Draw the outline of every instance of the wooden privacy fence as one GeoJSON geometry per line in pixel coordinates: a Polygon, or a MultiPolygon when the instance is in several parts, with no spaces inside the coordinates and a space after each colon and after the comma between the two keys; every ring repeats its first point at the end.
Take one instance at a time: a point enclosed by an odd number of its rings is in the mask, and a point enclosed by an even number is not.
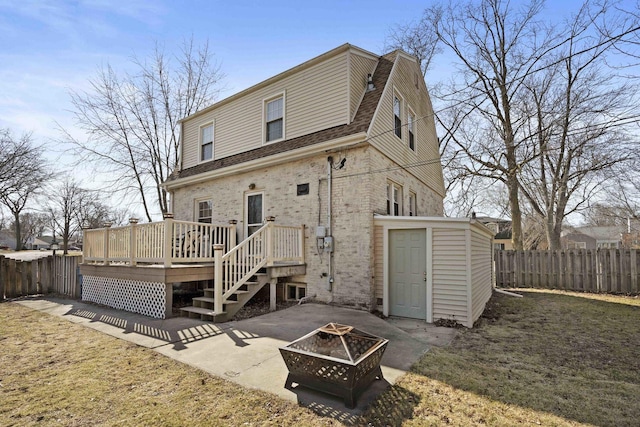
{"type": "Polygon", "coordinates": [[[495,251],[495,267],[496,287],[525,287],[608,293],[639,294],[640,255],[636,249],[602,249],[596,250],[576,249],[551,251],[513,251],[499,250],[495,251]]]}
{"type": "Polygon", "coordinates": [[[81,261],[81,256],[50,256],[38,259],[24,261],[13,259],[0,255],[0,300],[36,294],[53,293],[61,294],[73,298],[81,298],[80,281],[78,273],[78,266],[81,261]]]}

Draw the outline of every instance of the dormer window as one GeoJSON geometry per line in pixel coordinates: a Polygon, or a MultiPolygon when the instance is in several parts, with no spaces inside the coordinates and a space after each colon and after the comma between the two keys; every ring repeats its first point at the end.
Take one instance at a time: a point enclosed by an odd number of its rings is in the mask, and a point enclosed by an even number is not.
{"type": "Polygon", "coordinates": [[[394,94],[393,101],[394,125],[394,132],[397,137],[402,138],[402,132],[401,109],[401,101],[398,96],[394,94]]]}
{"type": "Polygon", "coordinates": [[[200,160],[202,161],[211,160],[213,157],[213,138],[214,130],[213,123],[202,126],[200,129],[200,144],[201,148],[200,153],[200,160]]]}
{"type": "Polygon", "coordinates": [[[266,101],[265,110],[265,126],[266,142],[272,142],[284,138],[284,97],[280,95],[280,97],[266,101]]]}

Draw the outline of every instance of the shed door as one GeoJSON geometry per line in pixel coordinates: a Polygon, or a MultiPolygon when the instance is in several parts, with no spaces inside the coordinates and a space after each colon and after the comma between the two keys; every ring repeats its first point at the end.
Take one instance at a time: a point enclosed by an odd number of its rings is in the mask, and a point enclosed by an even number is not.
{"type": "Polygon", "coordinates": [[[409,230],[389,230],[389,275],[389,315],[421,319],[426,319],[426,229],[413,229],[409,230]]]}

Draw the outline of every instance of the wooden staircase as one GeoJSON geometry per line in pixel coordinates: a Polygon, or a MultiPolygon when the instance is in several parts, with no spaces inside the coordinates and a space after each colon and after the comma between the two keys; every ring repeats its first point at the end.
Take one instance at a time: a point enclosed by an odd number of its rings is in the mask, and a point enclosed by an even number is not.
{"type": "Polygon", "coordinates": [[[214,245],[214,287],[205,289],[204,296],[193,298],[193,306],[180,309],[182,314],[192,318],[215,322],[224,322],[229,320],[261,289],[268,283],[274,288],[271,294],[273,308],[275,309],[275,282],[276,278],[305,274],[306,270],[304,262],[304,227],[295,227],[275,226],[272,219],[268,219],[266,224],[242,242],[223,255],[223,244],[214,245]]]}
{"type": "Polygon", "coordinates": [[[247,281],[238,289],[234,292],[232,296],[223,303],[223,311],[217,314],[214,309],[215,303],[214,295],[215,293],[215,288],[204,288],[204,296],[193,298],[193,306],[181,308],[182,314],[187,317],[199,319],[216,323],[229,321],[259,290],[269,283],[269,274],[266,272],[257,272],[251,279],[247,281]]]}

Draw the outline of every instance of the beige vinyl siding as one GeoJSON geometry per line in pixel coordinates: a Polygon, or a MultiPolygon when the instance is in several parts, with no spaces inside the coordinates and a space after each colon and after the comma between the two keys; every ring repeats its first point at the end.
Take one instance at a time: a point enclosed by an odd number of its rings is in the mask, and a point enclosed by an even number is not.
{"type": "Polygon", "coordinates": [[[453,319],[465,325],[468,319],[467,300],[467,264],[465,248],[466,244],[465,230],[459,229],[434,228],[433,233],[433,317],[434,321],[441,318],[446,319],[453,319]]]}
{"type": "Polygon", "coordinates": [[[381,226],[374,226],[374,294],[375,298],[384,299],[384,251],[383,244],[384,228],[381,226]]]}
{"type": "Polygon", "coordinates": [[[370,128],[369,136],[371,143],[400,165],[414,165],[418,164],[422,166],[411,166],[408,170],[444,198],[444,185],[441,165],[439,156],[438,143],[431,103],[423,82],[418,79],[422,78],[417,64],[404,57],[400,56],[397,60],[383,93],[380,104],[370,128]],[[393,102],[394,90],[401,96],[404,102],[402,109],[402,141],[391,131],[394,127],[393,116],[393,102]],[[409,148],[407,126],[407,108],[411,108],[416,117],[415,130],[416,153],[409,148]],[[419,83],[416,86],[416,77],[419,83]]]}
{"type": "Polygon", "coordinates": [[[472,295],[472,322],[478,319],[482,313],[487,302],[491,296],[492,290],[491,253],[491,237],[472,231],[471,238],[471,247],[472,295]]]}
{"type": "Polygon", "coordinates": [[[217,159],[261,147],[264,139],[263,130],[263,106],[265,99],[284,93],[285,99],[285,138],[290,139],[342,124],[347,123],[345,112],[349,108],[347,88],[347,51],[276,81],[271,84],[249,92],[244,96],[229,102],[221,102],[220,107],[184,121],[183,150],[183,169],[197,165],[199,161],[199,126],[204,123],[215,121],[214,146],[214,158],[217,159]]]}
{"type": "Polygon", "coordinates": [[[365,92],[367,85],[367,79],[368,75],[373,73],[377,64],[377,60],[362,56],[352,51],[350,59],[350,104],[349,115],[350,119],[353,119],[356,113],[365,92]]]}

